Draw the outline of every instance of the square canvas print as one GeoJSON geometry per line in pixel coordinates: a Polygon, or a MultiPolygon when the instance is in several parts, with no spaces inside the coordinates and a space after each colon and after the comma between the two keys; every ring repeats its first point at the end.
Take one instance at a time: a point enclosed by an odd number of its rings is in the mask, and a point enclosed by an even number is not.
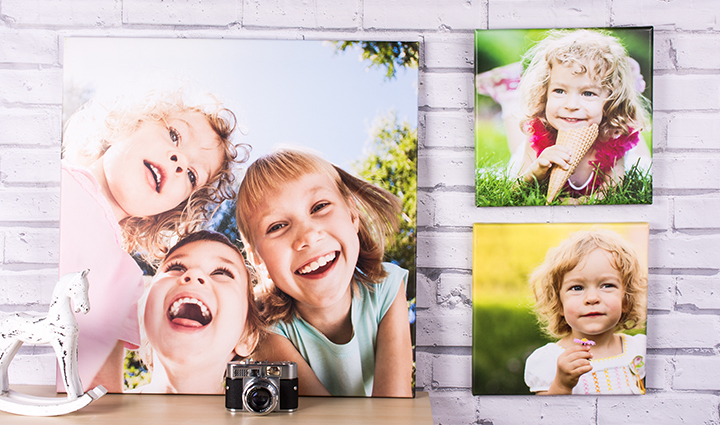
{"type": "Polygon", "coordinates": [[[479,30],[475,32],[475,177],[477,206],[518,206],[624,204],[652,204],[652,99],[653,31],[651,27],[636,28],[479,30]]]}
{"type": "Polygon", "coordinates": [[[65,39],[62,158],[60,274],[89,269],[91,312],[80,316],[79,363],[81,379],[86,389],[102,383],[110,392],[220,394],[224,391],[228,361],[296,361],[300,395],[413,397],[416,207],[418,43],[400,42],[97,38],[65,39]]]}
{"type": "Polygon", "coordinates": [[[646,321],[649,227],[647,223],[604,223],[600,224],[475,224],[473,236],[473,306],[472,389],[474,395],[583,394],[645,394],[646,321]]]}

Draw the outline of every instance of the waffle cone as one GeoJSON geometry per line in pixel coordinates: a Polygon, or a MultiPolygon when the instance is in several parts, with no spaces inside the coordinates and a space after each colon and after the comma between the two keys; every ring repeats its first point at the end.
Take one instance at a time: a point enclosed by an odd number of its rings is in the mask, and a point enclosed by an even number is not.
{"type": "Polygon", "coordinates": [[[565,146],[570,148],[572,152],[568,170],[564,170],[559,167],[552,167],[550,174],[548,187],[547,200],[548,203],[552,202],[564,185],[568,178],[572,175],[582,159],[590,149],[594,143],[598,135],[598,124],[592,124],[592,126],[575,129],[568,131],[559,131],[557,136],[556,145],[565,146]]]}

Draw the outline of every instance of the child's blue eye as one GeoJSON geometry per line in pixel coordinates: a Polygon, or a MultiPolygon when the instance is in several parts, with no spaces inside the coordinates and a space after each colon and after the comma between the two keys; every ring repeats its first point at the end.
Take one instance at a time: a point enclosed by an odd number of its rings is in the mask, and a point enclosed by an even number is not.
{"type": "Polygon", "coordinates": [[[579,285],[575,285],[571,287],[568,289],[571,291],[582,291],[583,289],[583,287],[579,285]]]}
{"type": "Polygon", "coordinates": [[[311,212],[312,213],[318,212],[324,208],[329,205],[329,202],[320,202],[312,207],[311,212]]]}
{"type": "Polygon", "coordinates": [[[193,171],[189,169],[187,171],[188,177],[193,187],[196,187],[197,183],[197,177],[193,171]]]}
{"type": "Polygon", "coordinates": [[[172,127],[168,127],[168,129],[169,135],[172,141],[175,146],[178,146],[181,138],[179,133],[176,129],[172,127]]]}
{"type": "Polygon", "coordinates": [[[589,91],[585,91],[584,93],[583,91],[583,96],[587,97],[591,97],[596,96],[596,93],[589,91]]]}

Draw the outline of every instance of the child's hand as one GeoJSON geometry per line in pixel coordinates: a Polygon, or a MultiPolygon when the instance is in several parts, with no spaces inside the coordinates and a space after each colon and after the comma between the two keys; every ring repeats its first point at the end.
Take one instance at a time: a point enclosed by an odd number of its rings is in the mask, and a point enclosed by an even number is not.
{"type": "Polygon", "coordinates": [[[571,151],[568,147],[556,145],[554,145],[545,149],[536,160],[531,163],[525,175],[525,181],[531,181],[534,179],[539,180],[543,180],[552,166],[558,166],[564,170],[568,169],[571,158],[571,151]]]}
{"type": "Polygon", "coordinates": [[[590,352],[590,346],[574,345],[566,349],[558,356],[556,376],[548,392],[551,394],[571,394],[573,389],[577,384],[581,375],[592,370],[592,366],[589,360],[592,356],[590,352]]]}

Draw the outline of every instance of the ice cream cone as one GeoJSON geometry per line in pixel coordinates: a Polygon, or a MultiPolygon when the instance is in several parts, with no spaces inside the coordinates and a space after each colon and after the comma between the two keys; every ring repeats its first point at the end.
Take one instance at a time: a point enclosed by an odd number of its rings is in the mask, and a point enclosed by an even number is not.
{"type": "Polygon", "coordinates": [[[568,170],[564,170],[559,167],[555,166],[551,169],[549,180],[547,196],[547,203],[552,202],[562,188],[569,177],[573,174],[579,163],[595,142],[598,134],[598,125],[595,123],[588,127],[579,128],[568,131],[559,131],[556,140],[556,145],[565,146],[570,148],[572,152],[568,170]]]}

